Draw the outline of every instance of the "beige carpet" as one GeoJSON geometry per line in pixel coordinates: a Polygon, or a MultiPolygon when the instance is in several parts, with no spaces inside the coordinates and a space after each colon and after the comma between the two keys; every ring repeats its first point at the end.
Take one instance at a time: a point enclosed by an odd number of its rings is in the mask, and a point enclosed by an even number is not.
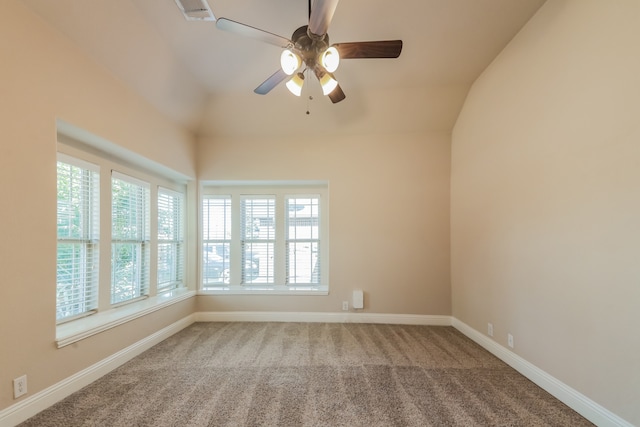
{"type": "Polygon", "coordinates": [[[23,426],[385,426],[588,426],[589,422],[451,327],[353,324],[293,323],[195,323],[78,392],[25,422],[23,426]]]}

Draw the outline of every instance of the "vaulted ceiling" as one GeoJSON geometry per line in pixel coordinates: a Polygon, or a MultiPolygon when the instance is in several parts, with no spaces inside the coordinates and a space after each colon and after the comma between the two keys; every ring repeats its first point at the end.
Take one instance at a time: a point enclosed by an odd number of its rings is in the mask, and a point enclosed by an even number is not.
{"type": "MultiPolygon", "coordinates": [[[[335,105],[321,95],[317,81],[307,82],[301,98],[292,96],[282,84],[266,95],[255,95],[252,90],[279,68],[280,48],[218,29],[210,21],[186,21],[174,0],[22,0],[26,5],[69,38],[85,54],[108,69],[118,78],[169,117],[201,135],[241,135],[273,133],[340,131],[347,132],[378,132],[427,129],[450,130],[473,82],[546,0],[407,0],[400,2],[377,0],[342,0],[338,5],[328,33],[332,42],[402,39],[405,46],[399,59],[355,59],[342,61],[335,75],[348,98],[335,105]]],[[[290,38],[295,29],[307,23],[308,0],[207,0],[214,14],[290,38]]]]}

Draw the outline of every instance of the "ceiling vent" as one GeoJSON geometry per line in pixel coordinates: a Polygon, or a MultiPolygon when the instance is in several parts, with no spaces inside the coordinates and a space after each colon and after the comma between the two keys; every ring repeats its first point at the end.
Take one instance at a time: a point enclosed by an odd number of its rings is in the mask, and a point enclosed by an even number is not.
{"type": "Polygon", "coordinates": [[[178,6],[187,20],[194,20],[215,21],[216,19],[208,4],[206,0],[175,0],[178,6]]]}

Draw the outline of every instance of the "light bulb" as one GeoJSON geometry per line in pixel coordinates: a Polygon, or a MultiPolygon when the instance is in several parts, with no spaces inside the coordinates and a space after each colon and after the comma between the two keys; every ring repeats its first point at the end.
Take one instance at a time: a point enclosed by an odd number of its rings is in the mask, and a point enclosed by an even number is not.
{"type": "Polygon", "coordinates": [[[285,49],[281,55],[281,67],[284,72],[288,75],[292,75],[301,65],[301,61],[300,57],[289,49],[285,49]]]}
{"type": "Polygon", "coordinates": [[[286,87],[288,88],[291,93],[297,96],[301,96],[301,93],[304,82],[304,74],[302,73],[297,73],[286,83],[286,87]]]}
{"type": "Polygon", "coordinates": [[[339,65],[340,57],[338,50],[335,47],[331,46],[324,51],[321,56],[321,64],[328,72],[332,73],[336,71],[339,65]]]}

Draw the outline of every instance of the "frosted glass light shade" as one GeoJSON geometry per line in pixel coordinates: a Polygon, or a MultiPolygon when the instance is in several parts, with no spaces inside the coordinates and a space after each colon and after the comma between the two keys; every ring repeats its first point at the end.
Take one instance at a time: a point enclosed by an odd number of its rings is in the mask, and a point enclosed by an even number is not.
{"type": "Polygon", "coordinates": [[[286,49],[282,52],[280,61],[282,70],[288,75],[292,75],[301,65],[301,61],[300,57],[289,49],[286,49]]]}
{"type": "Polygon", "coordinates": [[[331,46],[324,51],[321,56],[321,64],[328,72],[332,73],[336,71],[339,65],[340,58],[338,50],[335,47],[331,46]]]}
{"type": "Polygon", "coordinates": [[[304,75],[301,73],[297,73],[286,83],[286,87],[288,88],[291,93],[297,96],[301,96],[301,93],[304,82],[304,75]]]}
{"type": "Polygon", "coordinates": [[[338,83],[329,73],[325,73],[320,79],[320,83],[322,87],[323,92],[324,96],[329,94],[337,87],[338,83]]]}

